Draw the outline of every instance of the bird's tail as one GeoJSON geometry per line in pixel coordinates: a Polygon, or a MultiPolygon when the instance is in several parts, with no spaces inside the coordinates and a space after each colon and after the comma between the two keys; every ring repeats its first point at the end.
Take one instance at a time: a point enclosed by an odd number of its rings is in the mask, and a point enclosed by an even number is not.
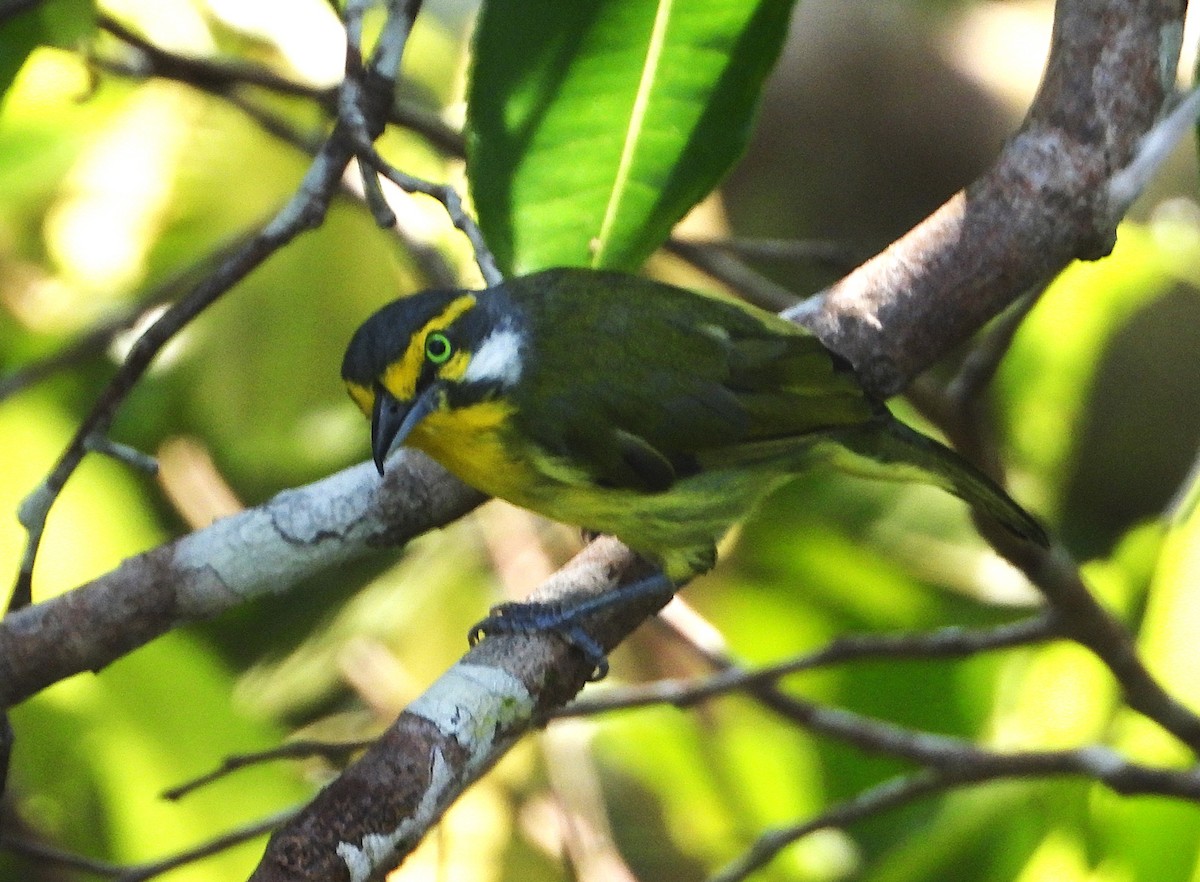
{"type": "Polygon", "coordinates": [[[885,412],[876,420],[861,426],[837,431],[833,435],[839,445],[857,455],[851,463],[839,461],[838,465],[845,470],[874,478],[932,484],[960,497],[977,511],[990,517],[1019,538],[1043,547],[1049,547],[1049,538],[1041,525],[990,478],[949,448],[909,427],[885,412]]]}

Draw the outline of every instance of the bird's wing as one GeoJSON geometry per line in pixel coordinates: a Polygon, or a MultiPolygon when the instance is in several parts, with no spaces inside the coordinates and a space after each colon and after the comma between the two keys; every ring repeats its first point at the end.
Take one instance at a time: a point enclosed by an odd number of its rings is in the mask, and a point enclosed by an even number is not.
{"type": "Polygon", "coordinates": [[[596,273],[588,273],[589,297],[555,298],[555,286],[543,292],[541,316],[547,321],[572,324],[573,334],[554,334],[545,327],[535,330],[539,343],[517,412],[524,415],[526,433],[550,453],[567,459],[602,484],[654,492],[667,489],[676,478],[716,464],[758,459],[770,449],[800,446],[811,432],[860,424],[878,410],[851,375],[815,337],[777,317],[722,298],[709,297],[644,280],[619,277],[620,290],[596,284],[596,273]]]}

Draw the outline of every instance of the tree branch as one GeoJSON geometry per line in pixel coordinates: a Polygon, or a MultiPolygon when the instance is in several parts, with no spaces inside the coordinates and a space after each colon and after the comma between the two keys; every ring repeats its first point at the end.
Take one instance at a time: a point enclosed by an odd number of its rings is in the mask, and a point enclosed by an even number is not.
{"type": "Polygon", "coordinates": [[[387,476],[382,481],[368,462],[299,489],[285,491],[263,505],[239,513],[125,561],[117,569],[79,588],[10,614],[0,621],[0,705],[7,707],[72,674],[99,669],[146,642],[182,624],[209,618],[261,595],[285,591],[305,577],[409,540],[460,516],[483,501],[481,494],[450,478],[441,467],[419,453],[407,452],[390,460],[387,476]]]}
{"type": "MultiPolygon", "coordinates": [[[[457,797],[553,708],[562,706],[581,689],[592,673],[592,664],[555,634],[494,636],[478,644],[402,713],[374,745],[323,790],[299,816],[274,834],[251,882],[295,882],[315,878],[373,878],[398,864],[411,852],[457,797]]],[[[533,594],[562,596],[565,585],[576,600],[610,591],[619,583],[650,573],[649,565],[627,552],[615,539],[603,537],[593,542],[533,594]]],[[[609,610],[592,632],[606,650],[612,648],[653,611],[644,607],[609,610]]]]}
{"type": "MultiPolygon", "coordinates": [[[[286,77],[258,64],[182,55],[158,46],[107,14],[101,13],[97,17],[98,27],[135,50],[141,56],[136,64],[127,64],[105,56],[97,56],[93,61],[103,68],[119,75],[141,79],[153,77],[184,83],[204,92],[225,98],[258,118],[264,109],[249,106],[243,92],[247,86],[285,96],[303,98],[315,103],[332,117],[338,114],[338,89],[316,87],[286,77]]],[[[387,110],[386,122],[410,129],[425,138],[437,149],[451,156],[462,157],[465,151],[463,135],[445,123],[433,112],[395,100],[387,110]]],[[[257,120],[279,135],[303,148],[304,142],[280,128],[282,121],[271,115],[257,120]]]]}
{"type": "Polygon", "coordinates": [[[231,830],[199,845],[176,852],[164,858],[135,865],[125,866],[97,860],[69,853],[5,833],[0,836],[0,847],[50,865],[77,870],[119,882],[146,882],[180,867],[191,864],[263,835],[278,827],[296,813],[293,808],[231,830]]]}
{"type": "Polygon", "coordinates": [[[866,659],[933,659],[960,658],[985,652],[1057,639],[1061,627],[1054,612],[1049,612],[993,628],[973,630],[949,627],[926,633],[848,635],[837,638],[821,649],[774,664],[748,670],[729,663],[722,663],[698,647],[693,647],[720,670],[712,676],[690,680],[662,680],[646,684],[606,690],[598,696],[580,699],[551,713],[550,718],[569,718],[664,703],[683,708],[735,691],[774,686],[778,680],[795,673],[866,659]]]}
{"type": "Polygon", "coordinates": [[[395,75],[421,0],[390,0],[388,19],[367,65],[362,62],[355,24],[347,18],[347,75],[338,94],[339,119],[307,171],[296,193],[270,222],[224,260],[187,295],[172,305],[140,336],[47,477],[22,503],[18,516],[28,535],[9,608],[18,610],[31,603],[33,568],[50,509],[89,448],[107,433],[118,409],[163,346],[191,321],[261,263],[301,233],[320,225],[341,182],[342,174],[355,155],[363,130],[373,139],[383,130],[394,91],[395,75]]]}
{"type": "Polygon", "coordinates": [[[1120,173],[1136,162],[1144,140],[1172,95],[1185,9],[1185,0],[1058,0],[1048,66],[1029,114],[990,170],[886,250],[828,289],[821,301],[792,314],[834,350],[850,360],[869,389],[884,397],[898,393],[919,373],[974,332],[1026,290],[1057,273],[1075,259],[1095,260],[1108,254],[1115,242],[1116,227],[1133,196],[1120,173]],[[1119,199],[1113,200],[1113,183],[1120,176],[1119,199]]]}
{"type": "Polygon", "coordinates": [[[829,808],[811,820],[762,834],[747,851],[710,878],[708,882],[740,882],[766,865],[786,847],[817,831],[833,828],[843,829],[854,823],[891,809],[963,785],[944,774],[926,770],[906,776],[901,776],[887,780],[829,808]]]}
{"type": "Polygon", "coordinates": [[[221,245],[192,264],[181,269],[140,296],[136,301],[103,318],[85,332],[51,355],[27,364],[0,378],[0,402],[26,389],[61,370],[73,367],[86,360],[101,355],[117,336],[133,327],[151,311],[176,296],[182,291],[197,284],[197,280],[209,273],[222,261],[232,256],[236,249],[244,246],[248,236],[241,235],[221,245]]]}

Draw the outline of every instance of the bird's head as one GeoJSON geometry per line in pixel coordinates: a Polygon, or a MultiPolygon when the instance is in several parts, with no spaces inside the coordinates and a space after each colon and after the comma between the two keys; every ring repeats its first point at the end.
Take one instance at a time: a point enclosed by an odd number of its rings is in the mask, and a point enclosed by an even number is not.
{"type": "Polygon", "coordinates": [[[422,420],[436,411],[454,409],[499,396],[521,378],[524,332],[518,315],[500,287],[484,291],[430,290],[402,298],[381,308],[361,325],[350,341],[343,361],[342,376],[355,403],[371,420],[372,455],[381,475],[388,452],[403,443],[422,420]]]}

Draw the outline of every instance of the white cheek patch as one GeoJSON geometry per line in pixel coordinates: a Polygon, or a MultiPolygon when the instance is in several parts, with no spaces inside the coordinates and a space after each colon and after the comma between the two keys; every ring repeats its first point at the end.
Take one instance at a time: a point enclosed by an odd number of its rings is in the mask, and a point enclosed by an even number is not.
{"type": "Polygon", "coordinates": [[[521,354],[522,337],[518,331],[510,327],[501,327],[491,332],[471,358],[463,377],[466,382],[486,381],[508,386],[515,384],[520,377],[522,369],[521,354]]]}

